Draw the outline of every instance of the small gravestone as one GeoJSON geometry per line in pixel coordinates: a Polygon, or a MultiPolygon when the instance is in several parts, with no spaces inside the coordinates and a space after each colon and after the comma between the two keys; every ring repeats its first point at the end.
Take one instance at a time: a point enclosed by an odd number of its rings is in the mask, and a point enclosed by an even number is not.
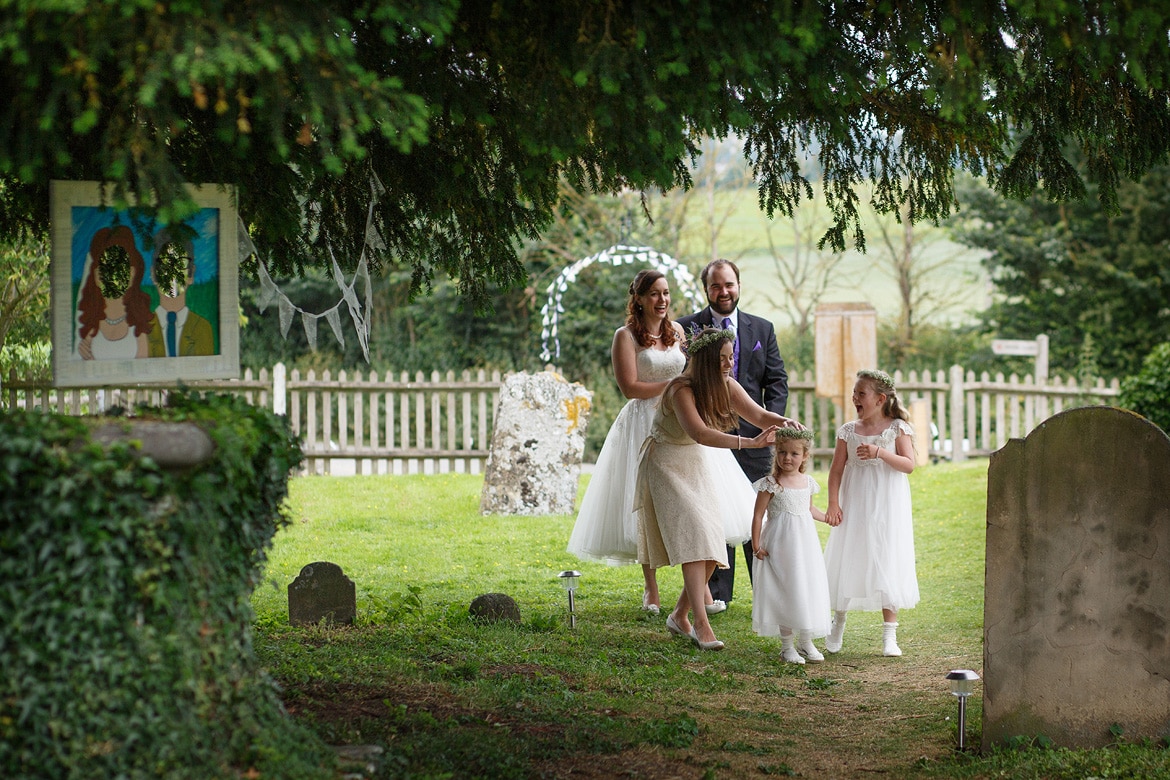
{"type": "Polygon", "coordinates": [[[329,562],[314,562],[303,567],[299,575],[288,587],[290,625],[298,626],[315,625],[323,620],[331,624],[352,624],[356,616],[356,602],[355,585],[343,572],[339,565],[329,562]]]}
{"type": "Polygon", "coordinates": [[[483,514],[527,515],[571,514],[575,508],[579,477],[592,394],[579,384],[568,382],[557,373],[546,371],[535,374],[517,373],[508,375],[502,384],[479,508],[483,514]]]}
{"type": "Polygon", "coordinates": [[[1094,407],[1063,412],[1044,422],[1024,440],[1013,440],[991,457],[988,479],[985,591],[982,749],[1004,746],[1015,736],[1046,736],[1059,747],[1095,748],[1117,741],[1111,729],[1119,726],[1126,741],[1163,738],[1170,730],[1170,501],[1170,439],[1162,430],[1135,414],[1115,408],[1094,407]]]}
{"type": "Polygon", "coordinates": [[[521,620],[518,605],[510,596],[500,593],[487,593],[479,596],[472,601],[469,610],[471,617],[486,622],[507,622],[519,624],[521,620]]]}

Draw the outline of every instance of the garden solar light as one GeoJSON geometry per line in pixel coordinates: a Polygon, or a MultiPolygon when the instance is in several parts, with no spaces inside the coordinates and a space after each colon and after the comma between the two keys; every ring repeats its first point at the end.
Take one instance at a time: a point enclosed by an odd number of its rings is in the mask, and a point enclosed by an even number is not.
{"type": "Polygon", "coordinates": [[[578,585],[581,573],[574,570],[567,571],[563,571],[558,575],[561,580],[563,586],[568,594],[570,621],[570,627],[575,629],[576,623],[574,593],[578,585]]]}
{"type": "Polygon", "coordinates": [[[973,681],[980,679],[978,674],[970,670],[952,670],[947,676],[951,686],[951,693],[958,698],[959,707],[958,722],[958,750],[963,751],[965,747],[965,718],[966,700],[973,690],[973,681]]]}

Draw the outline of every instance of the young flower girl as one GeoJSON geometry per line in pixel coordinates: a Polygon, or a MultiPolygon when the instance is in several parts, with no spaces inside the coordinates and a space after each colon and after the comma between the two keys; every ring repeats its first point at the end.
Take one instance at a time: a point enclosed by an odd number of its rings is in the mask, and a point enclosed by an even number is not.
{"type": "Polygon", "coordinates": [[[852,398],[859,419],[845,424],[839,429],[829,476],[826,520],[832,528],[824,551],[835,618],[825,645],[827,650],[836,654],[841,648],[847,610],[883,611],[883,656],[902,656],[896,636],[898,610],[915,606],[920,596],[916,577],[911,496],[908,477],[916,465],[909,415],[900,403],[892,378],[881,370],[858,371],[852,398]]]}
{"type": "Polygon", "coordinates": [[[825,659],[812,642],[813,637],[824,637],[829,631],[829,587],[820,544],[813,519],[824,521],[825,515],[812,504],[812,495],[820,491],[816,480],[804,473],[811,454],[812,430],[783,428],[777,430],[772,473],[753,484],[757,492],[752,525],[752,539],[756,560],[753,581],[753,630],[761,636],[781,636],[781,658],[786,662],[800,664],[821,662],[825,659]],[[768,521],[763,523],[766,508],[768,521]]]}

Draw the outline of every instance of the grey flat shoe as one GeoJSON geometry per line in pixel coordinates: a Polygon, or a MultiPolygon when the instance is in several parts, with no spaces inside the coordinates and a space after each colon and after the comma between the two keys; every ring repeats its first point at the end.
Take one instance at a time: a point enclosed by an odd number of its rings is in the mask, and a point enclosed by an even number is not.
{"type": "Polygon", "coordinates": [[[725,646],[723,642],[717,639],[710,642],[702,642],[698,637],[693,627],[689,636],[698,648],[703,651],[721,651],[725,646]]]}

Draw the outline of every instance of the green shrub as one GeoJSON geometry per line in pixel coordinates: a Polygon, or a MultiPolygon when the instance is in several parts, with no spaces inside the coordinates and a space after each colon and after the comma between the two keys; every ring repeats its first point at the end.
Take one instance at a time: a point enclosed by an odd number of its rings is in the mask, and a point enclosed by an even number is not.
{"type": "Polygon", "coordinates": [[[48,341],[29,344],[7,344],[0,349],[0,385],[8,381],[13,374],[21,381],[45,381],[51,378],[51,346],[48,341]]]}
{"type": "Polygon", "coordinates": [[[182,473],[163,471],[132,442],[103,446],[90,440],[90,427],[111,419],[75,418],[31,412],[0,412],[0,653],[6,670],[0,682],[0,776],[7,778],[235,778],[255,770],[265,777],[300,778],[330,777],[330,753],[320,741],[287,718],[252,649],[250,599],[275,532],[287,521],[282,512],[289,472],[302,459],[299,446],[279,417],[229,396],[174,396],[170,408],[138,410],[141,417],[197,423],[214,439],[217,453],[211,462],[182,473]]]}
{"type": "Polygon", "coordinates": [[[1138,374],[1128,377],[1121,383],[1119,403],[1122,407],[1137,412],[1166,431],[1170,431],[1170,342],[1155,347],[1144,359],[1141,369],[1138,374]]]}

